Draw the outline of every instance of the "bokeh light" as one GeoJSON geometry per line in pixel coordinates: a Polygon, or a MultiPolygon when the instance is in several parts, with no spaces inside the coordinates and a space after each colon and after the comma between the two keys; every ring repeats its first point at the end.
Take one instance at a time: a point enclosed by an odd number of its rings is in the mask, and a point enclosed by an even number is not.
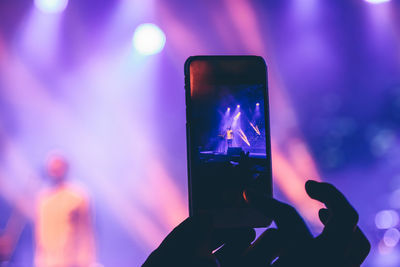
{"type": "Polygon", "coordinates": [[[35,6],[41,11],[45,13],[59,13],[63,12],[66,8],[68,4],[68,0],[35,0],[35,6]]]}
{"type": "Polygon", "coordinates": [[[140,54],[147,55],[157,54],[157,53],[161,52],[164,47],[166,41],[166,37],[164,33],[157,25],[150,23],[146,23],[138,26],[135,31],[133,37],[133,43],[134,47],[140,54]]]}
{"type": "Polygon", "coordinates": [[[398,224],[399,220],[399,216],[397,212],[393,210],[384,210],[379,212],[378,212],[375,217],[375,223],[377,228],[380,229],[388,229],[394,227],[398,224]]]}
{"type": "Polygon", "coordinates": [[[384,244],[388,247],[393,247],[397,245],[400,239],[400,231],[395,228],[390,228],[392,229],[388,229],[385,233],[383,239],[384,244]]]}
{"type": "Polygon", "coordinates": [[[367,2],[373,4],[379,4],[389,2],[392,0],[364,0],[367,2]]]}

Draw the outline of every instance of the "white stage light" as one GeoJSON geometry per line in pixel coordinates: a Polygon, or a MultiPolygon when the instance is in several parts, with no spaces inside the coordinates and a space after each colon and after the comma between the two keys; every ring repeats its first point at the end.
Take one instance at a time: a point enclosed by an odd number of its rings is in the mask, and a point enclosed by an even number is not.
{"type": "Polygon", "coordinates": [[[155,54],[161,52],[164,47],[166,41],[166,37],[164,33],[157,25],[150,23],[145,23],[147,24],[142,24],[137,27],[134,33],[133,38],[133,43],[134,47],[140,54],[147,55],[155,54]]]}
{"type": "Polygon", "coordinates": [[[60,13],[64,11],[68,4],[68,0],[34,0],[35,6],[41,11],[45,13],[60,13]]]}

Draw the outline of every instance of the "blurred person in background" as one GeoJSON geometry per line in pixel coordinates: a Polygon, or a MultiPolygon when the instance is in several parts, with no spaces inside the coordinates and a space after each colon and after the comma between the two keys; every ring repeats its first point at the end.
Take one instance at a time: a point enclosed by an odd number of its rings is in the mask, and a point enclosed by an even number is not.
{"type": "Polygon", "coordinates": [[[41,193],[38,198],[36,209],[35,238],[36,242],[35,259],[35,266],[42,267],[56,266],[60,267],[64,266],[85,267],[90,266],[95,263],[95,247],[91,214],[89,197],[82,189],[67,180],[68,167],[68,162],[63,156],[57,155],[52,155],[47,159],[46,166],[46,174],[50,178],[51,182],[50,186],[41,193]]]}

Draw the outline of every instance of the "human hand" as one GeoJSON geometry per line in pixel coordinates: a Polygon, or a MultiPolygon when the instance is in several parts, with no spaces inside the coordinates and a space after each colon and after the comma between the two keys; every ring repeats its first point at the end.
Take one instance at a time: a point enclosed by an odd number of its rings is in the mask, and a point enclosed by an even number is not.
{"type": "Polygon", "coordinates": [[[366,237],[357,226],[358,214],[346,199],[336,188],[329,184],[310,181],[306,183],[306,190],[310,197],[324,203],[327,208],[319,211],[320,220],[325,226],[323,232],[318,236],[314,238],[301,217],[293,207],[273,199],[260,196],[249,191],[246,194],[250,204],[254,206],[274,219],[278,229],[269,228],[252,245],[251,243],[255,236],[254,230],[246,229],[216,230],[212,228],[211,218],[203,216],[188,218],[173,230],[161,244],[149,257],[143,266],[145,267],[162,266],[257,266],[282,267],[302,266],[314,267],[350,267],[359,266],[364,261],[370,250],[370,245],[366,237]],[[223,244],[222,248],[214,253],[212,252],[223,244]]]}
{"type": "Polygon", "coordinates": [[[359,266],[364,261],[370,250],[370,243],[357,225],[358,221],[358,214],[340,191],[330,184],[307,181],[306,190],[309,196],[325,204],[327,208],[319,211],[320,220],[325,226],[321,234],[316,237],[312,236],[303,220],[294,208],[286,204],[270,198],[263,198],[249,192],[248,197],[250,203],[274,219],[278,229],[269,229],[261,235],[251,247],[245,252],[244,261],[248,266],[271,266],[276,267],[297,266],[318,267],[322,266],[343,267],[350,267],[359,266]],[[272,263],[275,258],[279,257],[276,261],[272,263]]]}
{"type": "Polygon", "coordinates": [[[168,266],[174,266],[178,267],[182,266],[215,267],[221,265],[217,258],[222,259],[234,259],[236,255],[242,255],[244,251],[248,248],[251,242],[255,239],[255,234],[254,230],[249,228],[245,229],[235,229],[219,230],[213,229],[211,218],[206,215],[201,215],[188,218],[175,228],[163,241],[157,249],[153,251],[142,266],[145,267],[168,266]],[[224,247],[213,254],[214,250],[224,244],[224,247]]]}

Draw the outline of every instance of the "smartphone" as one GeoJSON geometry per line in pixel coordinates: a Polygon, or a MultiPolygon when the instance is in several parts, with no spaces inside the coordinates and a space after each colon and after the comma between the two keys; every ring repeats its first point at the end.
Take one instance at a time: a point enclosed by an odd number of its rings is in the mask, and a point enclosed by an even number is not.
{"type": "Polygon", "coordinates": [[[185,79],[188,168],[189,202],[189,210],[190,216],[202,213],[206,213],[212,215],[213,225],[218,228],[249,227],[264,227],[270,225],[271,219],[247,204],[245,190],[250,189],[272,197],[272,178],[268,96],[267,89],[267,67],[262,57],[256,56],[194,56],[188,58],[185,63],[185,79]]]}

